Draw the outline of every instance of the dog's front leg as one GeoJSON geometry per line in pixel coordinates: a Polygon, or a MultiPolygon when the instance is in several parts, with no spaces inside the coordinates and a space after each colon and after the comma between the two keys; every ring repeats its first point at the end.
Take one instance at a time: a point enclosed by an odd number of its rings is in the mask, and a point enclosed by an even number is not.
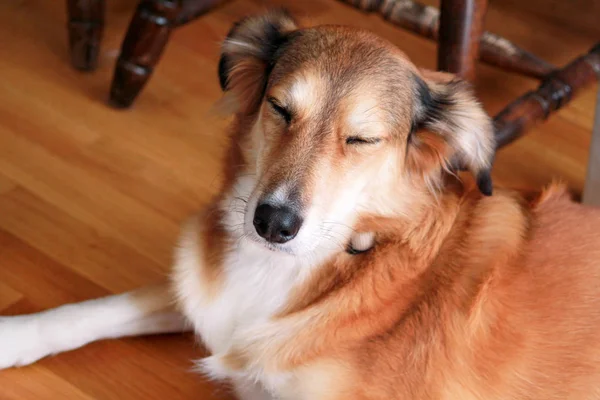
{"type": "Polygon", "coordinates": [[[122,294],[66,305],[39,313],[9,317],[0,317],[0,369],[30,364],[46,356],[78,348],[91,342],[103,339],[150,334],[184,332],[188,327],[182,315],[175,310],[168,286],[164,285],[149,287],[122,294]]]}

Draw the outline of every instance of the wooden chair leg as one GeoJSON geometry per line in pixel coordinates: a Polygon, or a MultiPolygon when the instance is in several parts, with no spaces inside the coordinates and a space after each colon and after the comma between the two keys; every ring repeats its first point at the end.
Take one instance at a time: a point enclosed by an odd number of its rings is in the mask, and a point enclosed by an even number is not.
{"type": "Polygon", "coordinates": [[[129,107],[146,84],[162,54],[177,20],[182,9],[182,0],[142,0],[138,6],[127,31],[116,66],[110,92],[110,103],[116,107],[122,108],[129,107]]]}
{"type": "MultiPolygon", "coordinates": [[[[373,12],[380,14],[384,19],[418,35],[437,41],[439,37],[439,9],[411,0],[340,0],[368,13],[373,12]]],[[[488,31],[483,31],[481,38],[479,57],[483,62],[505,70],[539,79],[542,79],[557,69],[552,65],[502,37],[488,31]]]]}
{"type": "Polygon", "coordinates": [[[182,3],[182,9],[176,21],[176,25],[179,26],[183,25],[197,18],[216,6],[226,2],[226,0],[184,0],[182,3]]]}
{"type": "Polygon", "coordinates": [[[526,93],[509,104],[495,116],[494,120],[497,149],[505,146],[524,135],[532,126],[544,120],[570,102],[580,91],[600,78],[600,41],[586,54],[577,58],[545,79],[537,89],[526,93]]]}
{"type": "Polygon", "coordinates": [[[87,71],[92,70],[96,68],[104,24],[105,6],[105,0],[67,0],[68,26],[68,32],[70,52],[72,65],[77,69],[87,71]]]}
{"type": "Polygon", "coordinates": [[[478,56],[480,39],[483,32],[484,19],[487,6],[487,0],[441,0],[438,52],[438,69],[456,74],[467,80],[473,81],[475,77],[475,66],[478,56]]]}
{"type": "MultiPolygon", "coordinates": [[[[595,118],[590,147],[586,181],[584,189],[582,201],[583,203],[600,207],[600,84],[598,84],[596,105],[595,118]]],[[[596,72],[598,72],[600,80],[600,69],[596,72]]]]}

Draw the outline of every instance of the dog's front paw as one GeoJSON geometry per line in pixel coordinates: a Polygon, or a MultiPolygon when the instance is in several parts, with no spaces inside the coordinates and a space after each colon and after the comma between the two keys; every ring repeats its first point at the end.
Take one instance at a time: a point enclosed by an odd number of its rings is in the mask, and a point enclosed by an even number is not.
{"type": "Polygon", "coordinates": [[[12,367],[28,365],[52,353],[52,350],[40,333],[39,324],[36,318],[32,316],[16,316],[14,317],[0,317],[0,369],[12,367]]]}

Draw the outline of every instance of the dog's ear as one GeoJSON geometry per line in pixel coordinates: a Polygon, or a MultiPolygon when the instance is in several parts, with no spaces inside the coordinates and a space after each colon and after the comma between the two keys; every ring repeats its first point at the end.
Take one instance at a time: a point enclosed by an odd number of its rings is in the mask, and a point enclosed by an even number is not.
{"type": "Polygon", "coordinates": [[[476,98],[469,84],[450,74],[423,70],[421,77],[415,76],[415,89],[417,101],[414,110],[413,128],[409,138],[407,153],[408,168],[424,177],[429,182],[435,184],[442,176],[442,171],[463,168],[469,170],[476,177],[479,190],[486,195],[492,195],[491,168],[495,151],[495,141],[492,121],[476,98]]]}
{"type": "Polygon", "coordinates": [[[262,15],[248,17],[234,24],[223,44],[218,70],[220,85],[227,95],[232,95],[236,104],[237,111],[246,112],[254,111],[263,97],[269,75],[282,49],[290,39],[290,34],[297,29],[297,24],[287,11],[281,9],[277,9],[262,15]]]}

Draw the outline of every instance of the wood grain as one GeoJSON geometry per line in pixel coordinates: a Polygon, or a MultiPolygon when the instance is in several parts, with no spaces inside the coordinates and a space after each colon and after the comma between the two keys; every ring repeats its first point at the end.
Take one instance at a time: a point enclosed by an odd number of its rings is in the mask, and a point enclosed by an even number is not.
{"type": "MultiPolygon", "coordinates": [[[[0,267],[0,313],[4,315],[37,311],[66,302],[86,299],[158,281],[168,270],[178,225],[189,214],[201,207],[214,191],[219,178],[219,162],[224,143],[226,122],[212,116],[211,107],[220,94],[216,73],[219,43],[235,20],[271,5],[285,5],[308,23],[343,23],[370,29],[400,46],[419,66],[436,68],[436,44],[333,0],[282,1],[234,0],[174,32],[154,75],[132,109],[120,112],[105,105],[116,55],[137,1],[108,2],[103,44],[98,59],[98,69],[92,74],[77,74],[70,65],[65,29],[67,19],[63,1],[0,1],[0,32],[5,39],[0,46],[0,267]]],[[[83,349],[43,360],[31,367],[0,372],[0,400],[96,399],[229,399],[228,390],[190,372],[192,361],[204,353],[190,336],[164,336],[99,342],[83,349]]],[[[596,93],[592,86],[555,116],[500,152],[494,170],[495,183],[532,188],[561,177],[578,196],[584,185],[596,93]]],[[[506,37],[556,65],[562,65],[587,50],[598,38],[574,29],[490,2],[485,28],[506,37]]],[[[538,82],[479,64],[475,86],[488,111],[494,115],[512,99],[537,86],[538,82]]]]}
{"type": "Polygon", "coordinates": [[[469,81],[475,81],[477,60],[479,56],[480,39],[484,29],[485,16],[488,0],[441,0],[438,41],[438,70],[451,72],[469,81]]]}
{"type": "Polygon", "coordinates": [[[95,69],[97,65],[97,60],[102,38],[102,33],[104,28],[105,0],[67,0],[68,26],[68,37],[71,56],[71,62],[74,68],[84,71],[90,71],[95,69]]]}
{"type": "Polygon", "coordinates": [[[499,113],[494,118],[497,149],[505,146],[526,134],[529,128],[535,124],[542,122],[565,106],[583,90],[588,89],[600,79],[600,41],[589,52],[577,58],[564,67],[554,72],[544,79],[537,90],[528,92],[509,104],[499,113]]]}

